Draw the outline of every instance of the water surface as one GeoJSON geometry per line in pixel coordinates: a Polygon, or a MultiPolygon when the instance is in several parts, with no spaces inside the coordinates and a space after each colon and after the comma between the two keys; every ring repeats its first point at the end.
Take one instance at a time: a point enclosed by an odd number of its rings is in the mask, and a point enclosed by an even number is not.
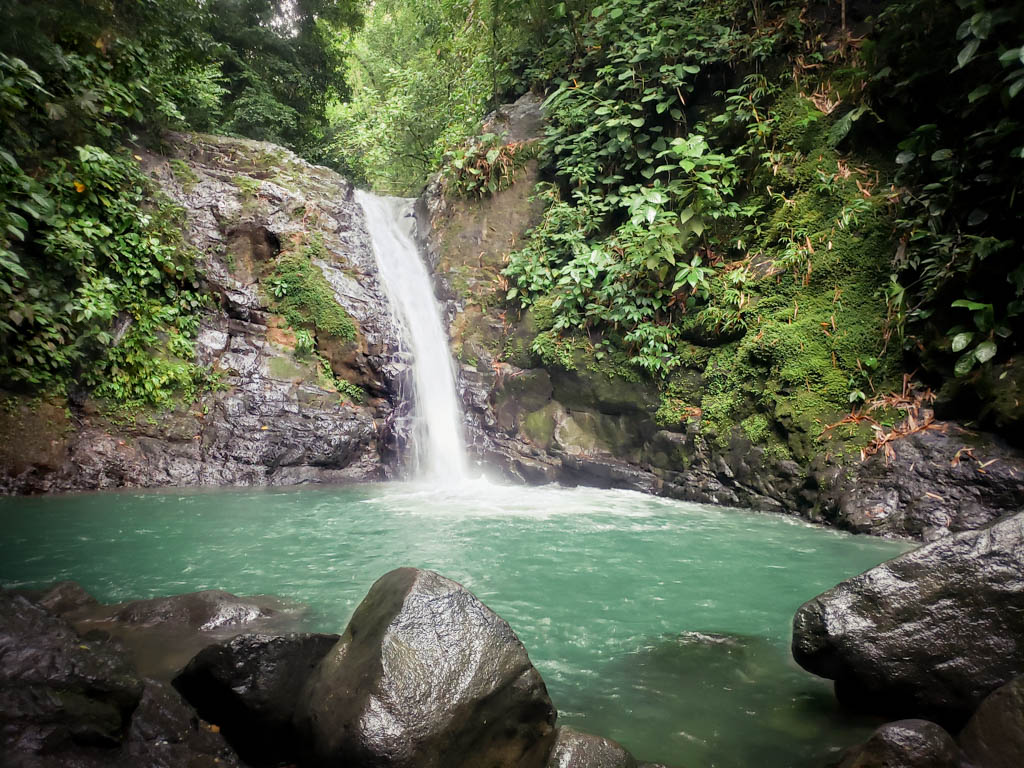
{"type": "Polygon", "coordinates": [[[617,739],[642,759],[695,768],[808,768],[822,765],[830,752],[860,740],[873,723],[851,721],[836,708],[829,684],[799,670],[789,657],[790,623],[796,608],[821,591],[905,550],[907,545],[816,528],[787,517],[676,502],[624,491],[496,486],[480,481],[445,490],[414,484],[383,484],[338,489],[128,492],[0,500],[0,581],[8,586],[40,586],[62,579],[74,579],[104,602],[113,602],[217,587],[238,594],[275,594],[309,605],[308,628],[338,633],[375,579],[398,565],[431,568],[464,584],[514,627],[544,678],[563,722],[617,739]]]}

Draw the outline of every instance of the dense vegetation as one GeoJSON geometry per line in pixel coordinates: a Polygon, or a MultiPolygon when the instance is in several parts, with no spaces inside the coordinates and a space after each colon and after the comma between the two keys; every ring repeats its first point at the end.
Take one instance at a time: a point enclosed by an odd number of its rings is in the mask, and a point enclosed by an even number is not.
{"type": "Polygon", "coordinates": [[[323,152],[327,100],[345,93],[338,42],[346,27],[359,21],[356,5],[318,0],[282,3],[271,0],[114,0],[97,3],[1,1],[4,26],[0,33],[0,121],[4,125],[0,164],[0,380],[6,389],[91,392],[117,403],[167,404],[174,393],[188,395],[211,382],[195,365],[192,343],[201,303],[192,255],[181,241],[181,212],[160,196],[140,166],[139,147],[154,142],[165,127],[213,130],[284,142],[314,157],[323,152]]]}
{"type": "Polygon", "coordinates": [[[539,154],[544,219],[508,264],[502,300],[537,326],[533,355],[546,365],[568,364],[581,352],[599,365],[661,381],[666,424],[698,412],[720,438],[738,423],[759,434],[857,405],[899,385],[902,372],[916,370],[926,385],[953,389],[966,416],[984,410],[982,387],[1015,370],[1024,297],[1019,195],[1024,152],[1020,91],[1024,89],[1024,3],[987,0],[873,2],[766,0],[507,0],[295,0],[105,0],[98,2],[0,0],[7,24],[0,32],[2,150],[0,157],[0,378],[7,389],[87,389],[119,402],[166,403],[172,393],[210,384],[192,362],[191,341],[202,302],[192,256],[177,238],[179,212],[155,193],[138,160],[166,128],[186,128],[277,141],[383,191],[414,195],[432,172],[443,170],[450,195],[487,196],[508,185],[520,165],[539,154]],[[530,89],[544,94],[550,124],[540,145],[510,145],[494,134],[471,140],[487,110],[530,89]],[[703,374],[704,390],[688,391],[689,370],[703,374]]]}
{"type": "MultiPolygon", "coordinates": [[[[557,6],[546,40],[520,72],[523,84],[546,83],[548,127],[542,160],[551,181],[537,189],[547,206],[542,223],[505,269],[510,304],[531,310],[541,331],[532,347],[544,364],[569,364],[579,349],[597,360],[621,360],[664,381],[666,424],[700,413],[709,434],[725,441],[735,423],[764,438],[766,423],[817,435],[833,413],[902,389],[901,374],[922,365],[921,380],[937,389],[957,376],[976,384],[1005,374],[1019,346],[1023,290],[1018,195],[1023,168],[1019,92],[1024,86],[1024,4],[900,2],[879,9],[866,3],[649,2],[612,0],[557,6]],[[688,368],[704,373],[703,389],[687,391],[688,368]]],[[[957,413],[968,418],[978,415],[977,401],[957,413]]]]}

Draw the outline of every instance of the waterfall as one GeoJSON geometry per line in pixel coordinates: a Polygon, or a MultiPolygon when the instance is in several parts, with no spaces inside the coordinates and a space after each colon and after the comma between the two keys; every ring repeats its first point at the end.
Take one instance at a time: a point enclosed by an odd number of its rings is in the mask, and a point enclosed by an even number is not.
{"type": "Polygon", "coordinates": [[[403,218],[410,201],[402,198],[384,198],[357,189],[356,196],[365,213],[380,276],[395,316],[402,330],[404,340],[413,357],[414,401],[415,424],[413,438],[417,473],[432,479],[459,479],[466,476],[466,455],[452,359],[430,276],[403,218]]]}

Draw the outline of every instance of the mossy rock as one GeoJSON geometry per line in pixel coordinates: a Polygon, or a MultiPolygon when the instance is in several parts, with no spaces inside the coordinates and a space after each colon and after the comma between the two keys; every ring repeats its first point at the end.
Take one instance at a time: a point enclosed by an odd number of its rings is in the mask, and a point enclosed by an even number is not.
{"type": "Polygon", "coordinates": [[[503,377],[499,386],[493,397],[493,407],[500,428],[507,431],[513,431],[519,423],[521,414],[537,411],[545,407],[552,400],[552,386],[550,376],[545,369],[533,369],[519,372],[513,375],[503,377]]]}
{"type": "Polygon", "coordinates": [[[590,410],[612,415],[641,413],[653,417],[661,404],[657,387],[653,382],[644,380],[635,374],[629,378],[616,372],[608,372],[608,367],[595,360],[593,354],[577,348],[573,353],[574,370],[551,369],[554,397],[569,409],[590,410]]]}
{"type": "Polygon", "coordinates": [[[554,440],[556,428],[564,412],[560,404],[554,401],[549,401],[544,407],[524,414],[520,419],[519,426],[521,433],[539,448],[545,451],[549,450],[554,440]]]}

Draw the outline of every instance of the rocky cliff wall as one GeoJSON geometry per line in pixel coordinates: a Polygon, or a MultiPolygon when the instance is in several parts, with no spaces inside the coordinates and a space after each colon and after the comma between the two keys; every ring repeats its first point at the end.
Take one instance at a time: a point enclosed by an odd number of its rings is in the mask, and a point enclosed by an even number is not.
{"type": "MultiPolygon", "coordinates": [[[[535,311],[519,315],[506,306],[502,269],[510,253],[539,219],[541,210],[530,195],[540,177],[535,161],[520,170],[513,185],[489,197],[469,199],[448,195],[440,178],[430,184],[416,205],[420,240],[435,270],[438,295],[447,300],[453,351],[459,362],[461,392],[475,459],[517,480],[629,488],[683,499],[792,513],[862,532],[927,539],[978,527],[1019,508],[1024,499],[1024,455],[995,436],[936,419],[926,404],[908,407],[911,421],[896,429],[853,425],[871,435],[889,435],[872,451],[861,454],[865,439],[847,441],[800,413],[778,414],[775,423],[750,419],[722,431],[698,408],[675,407],[682,402],[701,402],[706,374],[692,369],[675,378],[672,391],[609,357],[599,361],[586,343],[557,350],[545,360],[532,348],[539,329],[535,311]]],[[[528,95],[492,115],[485,129],[521,141],[542,135],[541,99],[528,95]]]]}
{"type": "Polygon", "coordinates": [[[271,143],[172,133],[166,137],[163,152],[139,156],[163,193],[185,210],[185,243],[195,249],[207,304],[200,311],[196,351],[198,362],[210,372],[214,387],[191,402],[181,402],[170,411],[122,411],[78,394],[66,402],[7,396],[0,417],[0,491],[22,493],[135,486],[194,485],[278,485],[381,479],[402,427],[396,408],[406,365],[398,351],[398,335],[379,284],[368,234],[350,183],[326,168],[312,166],[271,143]]]}

